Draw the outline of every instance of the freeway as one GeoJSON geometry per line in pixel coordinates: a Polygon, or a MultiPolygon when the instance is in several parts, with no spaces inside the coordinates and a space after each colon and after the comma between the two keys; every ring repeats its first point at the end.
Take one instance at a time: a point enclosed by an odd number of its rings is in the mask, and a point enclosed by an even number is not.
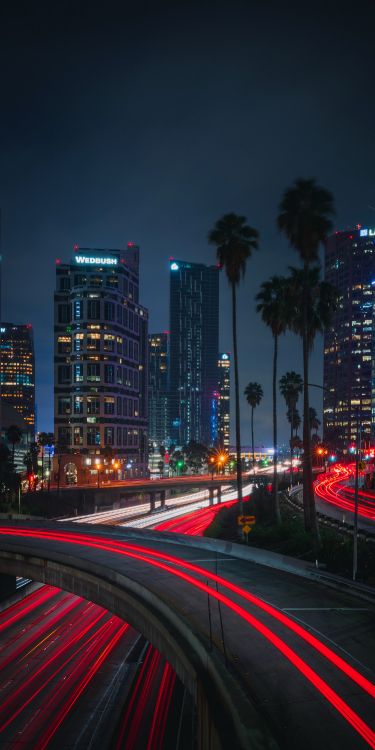
{"type": "MultiPolygon", "coordinates": [[[[252,704],[256,707],[282,748],[315,748],[319,744],[326,748],[354,748],[375,747],[374,718],[375,687],[373,677],[375,658],[374,607],[349,595],[330,590],[319,584],[227,554],[216,553],[208,546],[199,547],[180,543],[180,536],[115,528],[97,529],[66,524],[41,526],[4,524],[0,530],[2,551],[22,550],[36,559],[43,549],[45,559],[65,561],[69,559],[74,566],[96,572],[98,579],[115,581],[124,575],[148,595],[154,594],[161,606],[171,609],[202,643],[206,643],[207,655],[214,654],[228,671],[228,681],[233,673],[252,704]]],[[[173,627],[169,631],[170,662],[176,666],[176,655],[173,651],[173,627]]],[[[225,705],[221,705],[221,722],[225,720],[225,705]]],[[[129,621],[137,617],[129,609],[129,621]]],[[[161,641],[162,648],[167,651],[167,645],[161,641]]],[[[114,610],[122,608],[115,602],[114,610]]]]}
{"type": "MultiPolygon", "coordinates": [[[[337,518],[353,522],[355,501],[354,496],[353,480],[355,469],[355,464],[343,465],[337,464],[332,471],[327,474],[320,474],[314,485],[314,489],[317,500],[318,511],[337,518]]],[[[358,493],[358,524],[360,528],[373,533],[375,532],[375,493],[360,489],[358,493]]]]}

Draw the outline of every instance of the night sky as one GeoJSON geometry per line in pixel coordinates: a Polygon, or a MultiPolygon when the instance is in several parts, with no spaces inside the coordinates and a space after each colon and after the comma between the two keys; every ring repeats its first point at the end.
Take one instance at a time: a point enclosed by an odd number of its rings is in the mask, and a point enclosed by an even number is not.
{"type": "MultiPolygon", "coordinates": [[[[262,383],[266,397],[257,411],[256,441],[271,444],[271,335],[255,312],[254,297],[262,281],[299,260],[276,230],[275,220],[282,192],[297,177],[315,177],[335,194],[337,229],[358,224],[375,227],[375,176],[374,2],[338,3],[225,2],[199,3],[89,3],[61,1],[48,3],[4,2],[0,14],[1,102],[0,133],[0,204],[3,215],[3,321],[33,324],[36,344],[38,429],[53,429],[53,302],[55,259],[69,260],[74,242],[84,247],[119,248],[131,239],[141,246],[141,302],[150,309],[150,331],[168,329],[169,256],[208,263],[216,262],[214,248],[207,243],[207,234],[218,217],[229,211],[241,212],[260,233],[260,249],[248,263],[246,277],[239,291],[240,388],[254,380],[262,383]]],[[[299,340],[289,334],[280,341],[279,375],[302,366],[299,340]]],[[[231,350],[230,299],[225,277],[221,278],[221,350],[231,350]]],[[[322,346],[317,340],[312,360],[311,382],[322,383],[322,346]]],[[[250,441],[249,409],[243,400],[242,443],[250,441]]],[[[280,438],[288,435],[284,404],[280,402],[280,438]]],[[[311,391],[311,404],[321,411],[321,391],[311,391]]]]}

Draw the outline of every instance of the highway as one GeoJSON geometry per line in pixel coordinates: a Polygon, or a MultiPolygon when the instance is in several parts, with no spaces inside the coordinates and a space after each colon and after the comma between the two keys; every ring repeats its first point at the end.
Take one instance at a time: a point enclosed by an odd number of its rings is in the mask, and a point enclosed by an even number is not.
{"type": "MultiPolygon", "coordinates": [[[[0,614],[0,748],[35,747],[38,737],[38,748],[62,748],[105,747],[113,732],[113,712],[117,701],[125,708],[118,721],[116,747],[120,748],[126,742],[127,749],[176,747],[176,735],[182,726],[182,700],[187,700],[175,673],[165,659],[130,626],[98,606],[51,586],[42,586],[0,614]],[[80,728],[77,734],[78,719],[80,728]]],[[[187,505],[190,512],[203,502],[208,506],[208,491],[202,491],[173,500],[174,508],[153,518],[148,515],[149,505],[95,514],[87,519],[91,523],[116,523],[141,511],[146,514],[143,523],[151,527],[161,517],[181,515],[187,505]]],[[[208,525],[220,506],[204,511],[204,528],[208,525]]],[[[189,728],[184,727],[185,742],[190,737],[189,728]]],[[[199,527],[203,529],[201,517],[199,527]]]]}
{"type": "MultiPolygon", "coordinates": [[[[350,595],[328,589],[320,584],[243,560],[180,543],[178,537],[137,532],[127,537],[127,529],[97,529],[63,524],[42,528],[14,528],[4,525],[0,530],[3,548],[11,548],[16,541],[36,555],[42,546],[47,555],[64,554],[64,547],[69,546],[69,556],[93,567],[99,561],[107,569],[126,570],[126,575],[155,594],[161,602],[167,602],[193,629],[196,635],[208,640],[211,649],[219,654],[230,670],[235,672],[282,748],[352,748],[375,747],[374,718],[375,619],[373,606],[350,595]]],[[[181,520],[179,531],[184,531],[181,520]]]]}
{"type": "MultiPolygon", "coordinates": [[[[351,523],[353,523],[354,513],[354,492],[353,481],[355,469],[355,464],[344,465],[338,464],[333,468],[332,472],[320,474],[314,485],[317,507],[318,511],[335,518],[351,523]]],[[[371,533],[375,533],[375,493],[360,489],[358,493],[358,527],[371,533]]]]}

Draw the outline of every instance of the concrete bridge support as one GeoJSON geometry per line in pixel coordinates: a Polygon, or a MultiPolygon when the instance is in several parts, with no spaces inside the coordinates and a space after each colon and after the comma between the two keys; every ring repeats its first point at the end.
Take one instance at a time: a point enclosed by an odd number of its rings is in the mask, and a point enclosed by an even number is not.
{"type": "Polygon", "coordinates": [[[161,490],[159,494],[160,499],[160,503],[161,509],[165,510],[166,492],[165,490],[161,490]]]}

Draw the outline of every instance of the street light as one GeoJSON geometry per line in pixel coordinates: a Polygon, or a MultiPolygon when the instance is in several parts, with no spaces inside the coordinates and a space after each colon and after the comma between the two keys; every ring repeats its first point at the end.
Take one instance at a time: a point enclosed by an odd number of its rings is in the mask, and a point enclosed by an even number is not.
{"type": "Polygon", "coordinates": [[[101,465],[99,462],[97,465],[96,463],[97,473],[97,486],[99,489],[100,483],[100,473],[101,465]]]}

